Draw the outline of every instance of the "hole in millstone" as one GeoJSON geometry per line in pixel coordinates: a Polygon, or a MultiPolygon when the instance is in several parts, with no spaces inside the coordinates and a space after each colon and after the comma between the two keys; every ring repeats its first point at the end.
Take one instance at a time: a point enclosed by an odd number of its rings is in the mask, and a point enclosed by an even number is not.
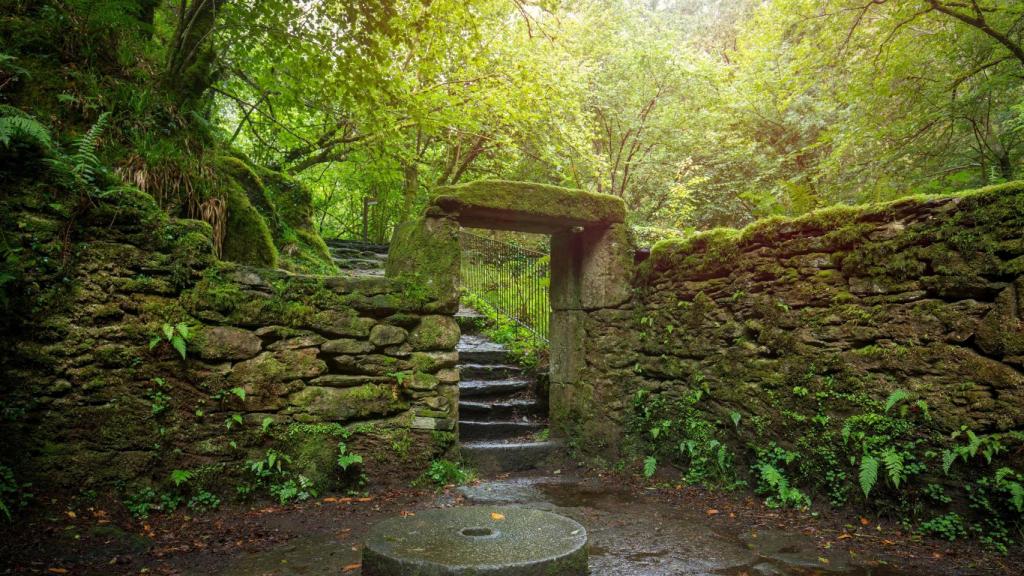
{"type": "Polygon", "coordinates": [[[494,529],[483,527],[470,527],[461,529],[459,534],[473,538],[481,538],[495,536],[496,534],[494,529]]]}

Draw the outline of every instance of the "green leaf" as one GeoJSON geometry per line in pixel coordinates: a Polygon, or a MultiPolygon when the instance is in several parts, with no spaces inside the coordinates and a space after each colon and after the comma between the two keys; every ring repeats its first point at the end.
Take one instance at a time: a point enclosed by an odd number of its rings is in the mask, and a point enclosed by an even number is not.
{"type": "Polygon", "coordinates": [[[164,335],[166,340],[171,340],[174,334],[174,328],[169,324],[162,324],[162,331],[164,335]]]}
{"type": "Polygon", "coordinates": [[[272,417],[267,416],[263,419],[261,423],[262,431],[266,434],[274,421],[272,417]]]}
{"type": "Polygon", "coordinates": [[[657,469],[657,459],[653,456],[648,456],[644,459],[643,466],[643,474],[645,478],[651,478],[655,473],[657,469]]]}
{"type": "Polygon", "coordinates": [[[183,338],[177,334],[172,337],[170,341],[171,345],[179,354],[183,360],[186,359],[186,344],[183,338]]]}
{"type": "Polygon", "coordinates": [[[888,397],[885,403],[884,411],[887,413],[898,403],[909,398],[910,394],[906,391],[902,389],[895,389],[888,397]]]}
{"type": "Polygon", "coordinates": [[[876,483],[879,465],[879,461],[872,456],[864,455],[861,460],[859,474],[859,480],[860,486],[866,498],[868,497],[870,492],[876,483]]]}
{"type": "Polygon", "coordinates": [[[888,472],[888,476],[894,487],[898,489],[901,482],[904,476],[904,459],[902,454],[893,449],[889,449],[882,453],[882,459],[888,472]]]}
{"type": "Polygon", "coordinates": [[[241,387],[234,387],[229,390],[229,392],[235,395],[243,401],[246,399],[246,394],[245,390],[241,387]]]}
{"type": "Polygon", "coordinates": [[[192,478],[193,473],[189,471],[185,470],[180,470],[176,469],[171,472],[170,477],[177,487],[188,481],[192,478]]]}
{"type": "Polygon", "coordinates": [[[734,425],[737,429],[741,420],[742,416],[739,412],[733,410],[730,414],[730,418],[734,425]]]}
{"type": "Polygon", "coordinates": [[[186,323],[182,322],[177,324],[176,325],[176,329],[179,334],[186,340],[190,340],[191,338],[189,326],[186,323]]]}
{"type": "Polygon", "coordinates": [[[944,474],[948,475],[950,469],[952,465],[955,461],[957,457],[957,452],[949,450],[944,450],[942,456],[942,465],[944,474]]]}

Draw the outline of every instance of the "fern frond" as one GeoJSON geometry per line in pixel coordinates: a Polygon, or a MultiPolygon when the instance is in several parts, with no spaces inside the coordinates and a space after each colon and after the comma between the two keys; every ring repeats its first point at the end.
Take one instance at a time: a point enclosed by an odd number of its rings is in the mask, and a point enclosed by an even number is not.
{"type": "Polygon", "coordinates": [[[895,389],[888,397],[885,403],[884,410],[887,414],[896,404],[907,399],[911,396],[906,390],[900,389],[895,389]]]}
{"type": "Polygon", "coordinates": [[[54,146],[48,129],[41,123],[26,115],[2,115],[0,119],[0,144],[9,149],[12,143],[18,141],[32,143],[46,150],[50,150],[54,146]]]}
{"type": "Polygon", "coordinates": [[[957,452],[949,450],[944,450],[942,456],[942,461],[943,471],[947,476],[952,465],[955,461],[957,457],[957,452]]]}
{"type": "Polygon", "coordinates": [[[882,455],[882,459],[885,465],[888,476],[894,487],[898,489],[901,482],[904,478],[904,458],[902,453],[892,449],[888,449],[882,455]]]}
{"type": "Polygon", "coordinates": [[[872,456],[864,455],[861,460],[859,474],[859,483],[866,498],[868,497],[871,490],[877,482],[877,478],[879,465],[879,461],[872,456]]]}

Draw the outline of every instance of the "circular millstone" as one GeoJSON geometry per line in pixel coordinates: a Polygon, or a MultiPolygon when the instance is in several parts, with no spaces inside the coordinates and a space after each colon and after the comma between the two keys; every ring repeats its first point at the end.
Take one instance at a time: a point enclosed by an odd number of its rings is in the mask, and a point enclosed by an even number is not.
{"type": "Polygon", "coordinates": [[[371,528],[363,551],[362,572],[365,576],[426,576],[469,575],[515,576],[584,575],[588,573],[587,538],[586,530],[574,520],[550,512],[516,507],[479,507],[453,508],[420,512],[413,516],[389,519],[371,528]]]}

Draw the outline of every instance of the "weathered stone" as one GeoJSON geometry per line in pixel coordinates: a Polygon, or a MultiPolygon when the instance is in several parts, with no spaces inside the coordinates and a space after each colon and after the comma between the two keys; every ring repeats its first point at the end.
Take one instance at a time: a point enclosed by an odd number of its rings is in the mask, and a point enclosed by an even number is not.
{"type": "Polygon", "coordinates": [[[414,429],[429,430],[449,431],[454,429],[455,422],[451,419],[420,416],[415,416],[412,420],[410,427],[414,429]]]}
{"type": "Polygon", "coordinates": [[[409,342],[415,350],[421,351],[444,350],[453,350],[458,343],[460,336],[460,329],[454,319],[450,316],[431,315],[422,317],[419,324],[409,335],[409,342]]]}
{"type": "Polygon", "coordinates": [[[310,380],[309,385],[314,386],[339,387],[339,388],[357,386],[365,384],[389,384],[394,382],[394,378],[383,376],[350,375],[328,374],[310,380]]]}
{"type": "Polygon", "coordinates": [[[190,344],[190,348],[201,358],[207,360],[247,360],[259,353],[262,347],[262,341],[257,335],[250,331],[227,326],[213,326],[199,331],[190,344]]]}
{"type": "Polygon", "coordinates": [[[409,389],[417,391],[430,391],[436,389],[438,384],[438,379],[434,376],[430,374],[420,372],[416,372],[405,376],[402,382],[403,386],[409,389]]]}
{"type": "Polygon", "coordinates": [[[405,329],[385,324],[376,324],[370,332],[369,339],[373,345],[380,347],[400,344],[405,341],[408,334],[405,329]]]}
{"type": "Polygon", "coordinates": [[[343,374],[356,374],[378,376],[388,375],[405,369],[406,365],[391,357],[378,354],[359,356],[346,355],[334,357],[331,361],[336,370],[343,374]]]}
{"type": "Polygon", "coordinates": [[[459,358],[458,353],[454,351],[448,352],[414,352],[407,363],[415,370],[425,372],[433,373],[446,368],[453,368],[458,364],[459,358]]]}
{"type": "Polygon", "coordinates": [[[580,307],[587,310],[616,307],[629,299],[632,291],[631,281],[633,273],[633,254],[634,250],[627,226],[623,224],[616,224],[605,228],[585,229],[580,240],[582,250],[580,254],[579,291],[580,307]]]}
{"type": "Polygon", "coordinates": [[[370,352],[374,349],[374,346],[365,340],[349,339],[337,339],[324,342],[321,346],[321,351],[327,354],[362,354],[370,352]]]}
{"type": "Polygon", "coordinates": [[[460,377],[459,370],[456,368],[449,368],[445,369],[442,369],[437,372],[436,376],[439,382],[443,384],[458,384],[460,377]]]}
{"type": "Polygon", "coordinates": [[[363,552],[363,572],[369,576],[400,576],[412,574],[437,575],[472,574],[482,576],[529,576],[548,575],[581,576],[589,573],[586,530],[575,521],[552,513],[527,508],[481,506],[477,507],[460,507],[422,512],[407,518],[394,518],[377,525],[369,533],[363,552]]]}
{"type": "Polygon", "coordinates": [[[229,382],[238,385],[243,385],[261,382],[280,382],[301,379],[309,379],[314,378],[326,372],[327,367],[325,362],[316,357],[316,349],[303,349],[262,353],[254,358],[241,362],[234,366],[228,377],[229,382]]]}
{"type": "Polygon", "coordinates": [[[271,351],[288,350],[292,350],[319,346],[327,340],[323,337],[315,334],[307,334],[309,335],[298,336],[277,341],[267,346],[267,350],[271,351]]]}
{"type": "Polygon", "coordinates": [[[400,397],[394,385],[366,384],[352,388],[340,388],[313,386],[307,386],[288,397],[293,411],[317,417],[323,421],[342,422],[357,418],[364,418],[372,416],[384,416],[408,409],[408,403],[400,397]]]}
{"type": "Polygon", "coordinates": [[[541,184],[493,180],[483,180],[460,185],[439,188],[431,204],[454,216],[465,226],[531,232],[551,233],[575,226],[604,226],[625,221],[625,204],[621,199],[614,196],[541,184]]]}
{"type": "Polygon", "coordinates": [[[371,329],[377,322],[371,318],[365,318],[356,316],[353,311],[333,310],[325,310],[315,314],[309,325],[316,330],[328,335],[338,337],[356,337],[363,338],[368,337],[371,329]]]}
{"type": "Polygon", "coordinates": [[[406,287],[405,294],[410,305],[419,303],[422,307],[432,301],[440,312],[454,313],[458,307],[458,280],[461,257],[458,232],[460,227],[455,221],[445,218],[426,218],[421,220],[408,222],[399,226],[394,233],[386,269],[388,277],[400,280],[406,287]]]}

